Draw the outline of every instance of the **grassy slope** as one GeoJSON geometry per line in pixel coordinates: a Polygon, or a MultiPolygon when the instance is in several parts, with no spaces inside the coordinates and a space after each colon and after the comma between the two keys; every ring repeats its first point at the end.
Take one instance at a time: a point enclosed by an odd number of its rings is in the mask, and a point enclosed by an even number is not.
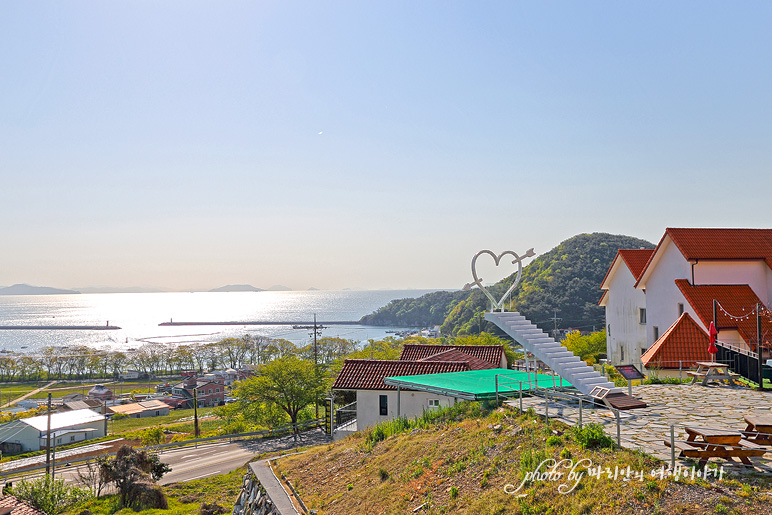
{"type": "Polygon", "coordinates": [[[110,495],[72,507],[63,515],[77,515],[86,510],[95,515],[110,515],[114,514],[125,515],[140,513],[144,515],[190,515],[197,514],[201,507],[202,503],[217,504],[225,508],[225,513],[230,513],[236,498],[241,488],[243,477],[247,472],[247,467],[242,467],[231,473],[208,477],[203,479],[180,483],[176,483],[162,487],[167,495],[170,510],[148,510],[137,512],[127,508],[118,510],[119,501],[117,495],[110,495]]]}
{"type": "Polygon", "coordinates": [[[772,513],[768,479],[742,477],[743,484],[730,480],[711,486],[706,483],[651,479],[627,482],[584,477],[574,492],[563,495],[558,492],[559,482],[535,482],[518,493],[526,496],[509,495],[503,491],[506,484],[519,485],[526,471],[531,470],[546,457],[559,459],[559,453],[567,448],[575,461],[588,457],[593,464],[647,471],[662,465],[646,455],[625,450],[582,450],[565,426],[554,422],[549,426],[535,416],[521,415],[502,409],[492,414],[436,424],[404,434],[389,437],[373,446],[368,444],[366,433],[360,433],[341,442],[278,460],[278,466],[297,487],[307,505],[321,514],[387,514],[408,513],[423,503],[428,503],[421,513],[488,514],[519,513],[571,514],[592,513],[772,513]],[[561,433],[559,445],[546,445],[547,437],[554,436],[553,431],[561,433]]]}

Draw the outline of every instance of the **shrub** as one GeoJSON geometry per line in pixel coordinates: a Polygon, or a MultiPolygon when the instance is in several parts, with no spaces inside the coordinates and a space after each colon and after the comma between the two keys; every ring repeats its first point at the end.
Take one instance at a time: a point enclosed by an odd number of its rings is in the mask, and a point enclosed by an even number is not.
{"type": "Polygon", "coordinates": [[[382,468],[380,468],[378,472],[379,472],[379,476],[382,482],[389,478],[389,472],[382,468]]]}
{"type": "Polygon", "coordinates": [[[605,433],[603,425],[596,423],[590,423],[585,425],[580,429],[575,426],[572,429],[574,437],[582,449],[613,448],[614,446],[614,442],[612,438],[605,433]]]}
{"type": "Polygon", "coordinates": [[[451,499],[453,499],[457,498],[459,491],[460,490],[456,487],[454,485],[450,490],[450,495],[451,499]]]}
{"type": "Polygon", "coordinates": [[[27,501],[35,507],[49,515],[57,515],[65,511],[71,506],[89,498],[91,494],[88,490],[66,485],[63,479],[52,480],[47,476],[28,481],[23,479],[14,486],[12,494],[21,499],[27,501]]]}
{"type": "Polygon", "coordinates": [[[552,435],[547,438],[546,443],[549,446],[557,446],[562,444],[562,441],[560,437],[556,435],[552,435]]]}

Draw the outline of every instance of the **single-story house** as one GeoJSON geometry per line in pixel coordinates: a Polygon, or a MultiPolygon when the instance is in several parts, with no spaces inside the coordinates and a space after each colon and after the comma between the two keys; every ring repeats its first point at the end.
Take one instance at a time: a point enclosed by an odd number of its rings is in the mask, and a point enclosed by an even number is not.
{"type": "MultiPolygon", "coordinates": [[[[67,445],[77,442],[105,436],[107,430],[105,417],[88,409],[82,409],[50,414],[51,445],[67,445]]],[[[48,424],[48,415],[39,415],[39,416],[16,420],[0,425],[0,445],[20,450],[24,452],[41,450],[46,448],[48,424]]]]}
{"type": "Polygon", "coordinates": [[[169,415],[170,405],[160,400],[154,399],[134,403],[114,406],[108,408],[108,412],[124,415],[133,418],[139,418],[169,415]]]}
{"type": "Polygon", "coordinates": [[[421,414],[424,410],[454,404],[457,399],[451,396],[428,392],[403,389],[398,400],[398,387],[384,383],[384,378],[389,377],[423,375],[500,368],[505,368],[507,363],[502,346],[461,346],[408,344],[404,346],[399,360],[391,360],[347,359],[332,387],[334,391],[352,391],[356,393],[356,430],[361,430],[386,420],[400,416],[414,417],[421,414]]]}
{"type": "Polygon", "coordinates": [[[67,401],[63,402],[59,411],[70,411],[82,409],[90,409],[96,413],[104,414],[104,402],[98,399],[83,399],[85,400],[67,401]]]}

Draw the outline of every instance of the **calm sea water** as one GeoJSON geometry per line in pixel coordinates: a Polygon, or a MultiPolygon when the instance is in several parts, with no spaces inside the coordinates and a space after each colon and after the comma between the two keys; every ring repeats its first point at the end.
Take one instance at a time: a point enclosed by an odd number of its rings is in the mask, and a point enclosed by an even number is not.
{"type": "MultiPolygon", "coordinates": [[[[376,291],[325,291],[194,293],[140,293],[16,296],[0,296],[0,325],[84,325],[95,326],[109,324],[122,328],[114,331],[59,330],[0,330],[0,349],[29,353],[46,346],[77,345],[124,350],[137,347],[146,342],[155,342],[176,344],[217,341],[226,337],[240,337],[246,334],[288,339],[299,346],[309,344],[309,330],[296,330],[289,326],[188,326],[160,327],[159,323],[171,321],[219,322],[242,321],[310,321],[315,313],[319,321],[356,321],[394,299],[419,296],[433,290],[380,290],[376,291]]],[[[400,328],[357,326],[330,326],[322,330],[322,336],[340,337],[360,341],[387,336],[386,331],[400,328]]]]}

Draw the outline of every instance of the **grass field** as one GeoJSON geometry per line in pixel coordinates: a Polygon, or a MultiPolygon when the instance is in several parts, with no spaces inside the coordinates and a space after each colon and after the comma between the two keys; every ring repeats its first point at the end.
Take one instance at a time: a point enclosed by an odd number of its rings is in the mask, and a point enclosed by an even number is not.
{"type": "MultiPolygon", "coordinates": [[[[111,433],[119,433],[138,430],[158,425],[166,425],[174,423],[184,419],[190,419],[191,432],[192,432],[194,409],[179,409],[171,411],[169,415],[156,417],[134,418],[126,418],[109,422],[108,429],[111,433]]],[[[212,414],[215,408],[198,408],[198,414],[199,418],[212,414]]]]}

